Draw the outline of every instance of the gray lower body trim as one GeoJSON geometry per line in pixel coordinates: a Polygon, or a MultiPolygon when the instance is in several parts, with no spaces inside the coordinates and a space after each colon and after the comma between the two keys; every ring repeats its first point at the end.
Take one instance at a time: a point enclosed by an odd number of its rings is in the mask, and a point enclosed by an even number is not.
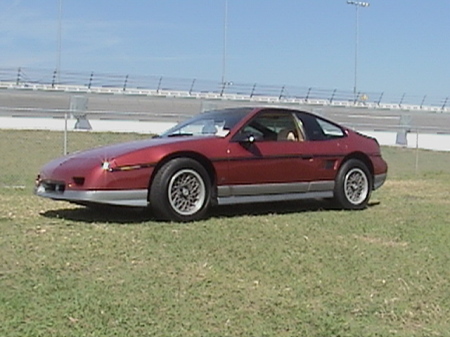
{"type": "MultiPolygon", "coordinates": [[[[218,196],[217,200],[219,205],[223,205],[241,203],[246,203],[309,199],[326,198],[332,198],[334,194],[335,181],[316,181],[314,182],[288,183],[272,184],[244,185],[230,185],[218,187],[218,196]]],[[[35,194],[42,197],[82,204],[94,203],[101,204],[134,207],[148,207],[148,202],[147,197],[148,193],[147,189],[137,190],[87,191],[67,191],[61,192],[55,191],[49,192],[39,187],[35,189],[35,194]]],[[[374,189],[381,187],[386,180],[387,174],[381,174],[374,177],[374,189]]]]}
{"type": "Polygon", "coordinates": [[[225,205],[241,203],[251,203],[266,202],[287,201],[294,200],[311,199],[315,199],[332,198],[334,194],[332,191],[325,192],[310,192],[300,193],[278,194],[261,195],[247,196],[240,196],[222,197],[218,197],[218,205],[225,205]]]}
{"type": "Polygon", "coordinates": [[[374,180],[374,187],[373,189],[375,190],[379,188],[383,185],[387,178],[387,174],[386,173],[384,174],[375,175],[374,180]]]}
{"type": "Polygon", "coordinates": [[[287,183],[248,185],[236,185],[218,186],[218,204],[222,205],[240,203],[247,203],[304,199],[325,198],[333,198],[335,181],[317,181],[315,182],[287,183]]]}
{"type": "Polygon", "coordinates": [[[83,204],[84,203],[93,203],[111,205],[135,207],[145,207],[148,205],[147,196],[148,192],[146,189],[138,190],[132,190],[94,191],[75,191],[53,192],[47,192],[38,188],[35,190],[35,194],[39,196],[56,200],[68,201],[70,202],[83,204]]]}

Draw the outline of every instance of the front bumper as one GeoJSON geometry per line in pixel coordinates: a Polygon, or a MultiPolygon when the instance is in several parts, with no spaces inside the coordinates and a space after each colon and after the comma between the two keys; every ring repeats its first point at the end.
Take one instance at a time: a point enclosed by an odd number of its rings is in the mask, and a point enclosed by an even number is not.
{"type": "Polygon", "coordinates": [[[79,204],[97,204],[134,207],[148,207],[148,202],[147,198],[148,192],[146,189],[128,190],[67,190],[64,186],[64,184],[56,183],[50,183],[41,181],[37,183],[34,192],[37,196],[58,200],[71,202],[79,204]]]}

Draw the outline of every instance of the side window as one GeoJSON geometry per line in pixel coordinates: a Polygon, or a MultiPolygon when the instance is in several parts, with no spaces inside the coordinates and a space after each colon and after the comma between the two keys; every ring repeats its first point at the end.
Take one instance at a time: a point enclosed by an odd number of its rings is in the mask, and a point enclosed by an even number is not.
{"type": "Polygon", "coordinates": [[[239,132],[241,133],[249,135],[253,135],[257,140],[264,140],[264,138],[268,138],[267,136],[265,137],[264,133],[255,123],[254,125],[250,124],[246,126],[239,132]]]}
{"type": "Polygon", "coordinates": [[[304,113],[300,113],[296,116],[302,121],[304,129],[304,133],[307,140],[316,141],[328,140],[338,138],[344,137],[345,135],[344,131],[337,125],[310,114],[304,113]]]}
{"type": "Polygon", "coordinates": [[[240,132],[245,134],[252,135],[256,138],[257,141],[299,141],[299,131],[298,122],[292,113],[288,112],[272,111],[268,110],[262,112],[248,123],[240,132]]]}
{"type": "Polygon", "coordinates": [[[319,119],[317,119],[317,121],[322,130],[323,133],[327,139],[334,138],[339,138],[344,136],[344,133],[342,129],[335,125],[323,120],[319,119]]]}

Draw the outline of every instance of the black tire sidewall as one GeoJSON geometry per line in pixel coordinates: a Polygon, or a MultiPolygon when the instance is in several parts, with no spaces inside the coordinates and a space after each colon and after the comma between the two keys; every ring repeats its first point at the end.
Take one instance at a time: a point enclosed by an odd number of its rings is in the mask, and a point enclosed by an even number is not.
{"type": "Polygon", "coordinates": [[[372,186],[372,177],[366,165],[361,161],[357,159],[350,159],[345,162],[341,167],[336,177],[334,193],[334,198],[339,207],[350,210],[360,210],[366,208],[368,203],[371,196],[372,186]],[[365,198],[361,203],[355,204],[349,201],[345,194],[345,178],[349,171],[355,168],[357,168],[362,170],[366,176],[368,184],[368,190],[367,194],[365,198]]]}
{"type": "Polygon", "coordinates": [[[186,222],[200,219],[204,217],[208,210],[211,202],[211,184],[209,176],[205,168],[196,160],[188,158],[175,158],[166,163],[159,169],[150,185],[149,199],[151,208],[158,219],[165,220],[186,222]],[[205,199],[203,204],[199,210],[190,215],[184,215],[179,213],[173,209],[170,203],[168,195],[169,182],[176,173],[184,169],[190,169],[199,174],[203,181],[205,188],[205,199]]]}

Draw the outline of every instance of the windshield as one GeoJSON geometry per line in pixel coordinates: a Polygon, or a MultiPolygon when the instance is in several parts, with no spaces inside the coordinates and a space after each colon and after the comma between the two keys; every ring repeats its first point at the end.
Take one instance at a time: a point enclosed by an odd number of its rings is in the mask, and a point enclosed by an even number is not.
{"type": "Polygon", "coordinates": [[[228,109],[211,111],[205,112],[177,125],[161,135],[161,137],[192,136],[200,136],[215,135],[221,137],[225,137],[234,126],[253,109],[251,108],[238,108],[234,109],[228,109]]]}

